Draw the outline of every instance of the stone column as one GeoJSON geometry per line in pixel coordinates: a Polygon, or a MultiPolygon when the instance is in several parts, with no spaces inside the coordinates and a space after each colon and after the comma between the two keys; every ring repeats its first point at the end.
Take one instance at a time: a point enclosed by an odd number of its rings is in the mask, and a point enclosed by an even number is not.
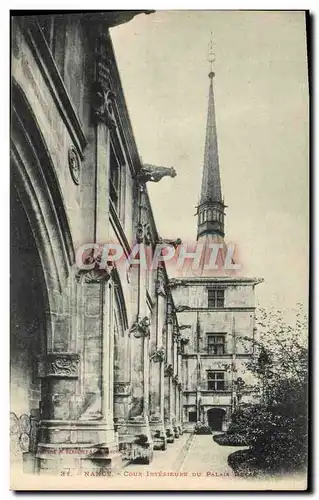
{"type": "Polygon", "coordinates": [[[174,437],[178,439],[180,434],[179,431],[179,424],[178,417],[179,413],[178,398],[178,391],[177,384],[179,383],[178,372],[178,334],[177,325],[175,325],[173,333],[173,367],[174,373],[172,381],[173,382],[174,406],[173,405],[174,411],[174,417],[173,421],[174,437]]]}
{"type": "MultiPolygon", "coordinates": [[[[137,302],[137,309],[136,318],[130,329],[131,341],[132,387],[132,401],[127,424],[127,435],[126,456],[130,461],[149,464],[153,457],[153,441],[151,435],[148,416],[149,410],[149,349],[150,323],[149,312],[146,305],[145,286],[146,272],[141,265],[133,265],[130,272],[131,279],[132,301],[137,302]]],[[[144,185],[138,184],[138,204],[139,210],[137,223],[136,240],[138,244],[144,245],[145,239],[144,226],[142,222],[142,211],[144,204],[144,185]]]]}
{"type": "Polygon", "coordinates": [[[173,326],[172,305],[168,300],[167,305],[167,316],[166,339],[166,365],[164,371],[164,422],[167,440],[168,443],[174,443],[174,437],[173,420],[174,416],[173,403],[173,385],[172,381],[173,371],[173,326]]]}
{"type": "Polygon", "coordinates": [[[151,399],[154,405],[150,413],[150,424],[154,445],[154,449],[165,450],[167,446],[167,442],[164,424],[164,363],[166,356],[165,349],[163,345],[163,330],[165,314],[165,299],[166,295],[165,288],[165,278],[163,269],[159,268],[157,272],[156,293],[157,297],[156,306],[156,337],[153,345],[150,359],[151,365],[151,376],[150,380],[151,388],[151,399]]]}

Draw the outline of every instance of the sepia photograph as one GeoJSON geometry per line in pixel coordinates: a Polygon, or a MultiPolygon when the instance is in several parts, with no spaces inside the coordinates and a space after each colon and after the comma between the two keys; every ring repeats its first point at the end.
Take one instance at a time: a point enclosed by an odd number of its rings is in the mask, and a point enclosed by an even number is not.
{"type": "Polygon", "coordinates": [[[10,11],[10,386],[10,490],[199,491],[306,491],[309,485],[309,418],[308,367],[309,317],[309,11],[300,10],[152,10],[10,11]]]}

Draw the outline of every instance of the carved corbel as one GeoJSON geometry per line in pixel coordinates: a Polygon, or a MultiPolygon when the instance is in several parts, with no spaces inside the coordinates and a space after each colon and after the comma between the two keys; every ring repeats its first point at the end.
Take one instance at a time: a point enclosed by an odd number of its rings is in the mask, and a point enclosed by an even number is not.
{"type": "Polygon", "coordinates": [[[159,349],[155,349],[155,350],[151,356],[150,355],[150,360],[152,360],[154,362],[161,362],[165,361],[166,357],[165,347],[160,347],[159,349]]]}
{"type": "Polygon", "coordinates": [[[179,383],[179,379],[177,374],[173,376],[172,381],[174,385],[177,385],[179,383]]]}
{"type": "Polygon", "coordinates": [[[133,334],[135,338],[149,337],[150,335],[150,320],[146,315],[145,317],[141,319],[139,318],[135,321],[130,329],[130,333],[134,333],[133,334]]]}
{"type": "Polygon", "coordinates": [[[111,277],[113,269],[113,264],[109,262],[101,266],[101,255],[96,256],[90,255],[85,261],[85,265],[89,265],[92,267],[89,269],[79,269],[76,274],[76,280],[80,283],[88,283],[86,284],[95,283],[100,283],[104,281],[108,282],[111,277]]]}
{"type": "Polygon", "coordinates": [[[163,177],[168,176],[173,178],[177,175],[175,169],[172,167],[167,167],[157,166],[149,164],[144,164],[137,175],[137,178],[140,183],[145,183],[150,181],[153,182],[159,182],[163,177]]]}
{"type": "Polygon", "coordinates": [[[115,93],[110,89],[105,89],[100,82],[95,82],[93,86],[92,95],[92,102],[93,118],[95,122],[101,122],[105,123],[108,128],[116,128],[116,122],[114,117],[112,108],[114,101],[115,97],[115,93]]]}
{"type": "Polygon", "coordinates": [[[164,376],[167,377],[172,377],[174,372],[174,370],[172,364],[170,364],[166,366],[164,372],[164,376]]]}

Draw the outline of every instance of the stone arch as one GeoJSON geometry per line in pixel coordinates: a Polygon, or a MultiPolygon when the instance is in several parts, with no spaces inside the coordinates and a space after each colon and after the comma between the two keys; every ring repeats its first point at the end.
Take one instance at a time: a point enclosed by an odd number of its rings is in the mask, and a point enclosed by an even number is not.
{"type": "Polygon", "coordinates": [[[52,287],[58,287],[60,292],[64,289],[66,281],[69,275],[70,267],[74,262],[75,254],[67,214],[64,206],[63,197],[52,160],[36,117],[20,85],[13,78],[12,87],[12,116],[11,149],[12,166],[11,171],[11,182],[15,187],[26,213],[35,238],[45,276],[46,285],[49,291],[52,287]]]}

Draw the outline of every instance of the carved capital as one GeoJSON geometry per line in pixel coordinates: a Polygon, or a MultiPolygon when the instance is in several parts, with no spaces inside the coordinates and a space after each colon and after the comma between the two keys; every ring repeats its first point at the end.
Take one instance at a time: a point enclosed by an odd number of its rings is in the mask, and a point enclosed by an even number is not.
{"type": "Polygon", "coordinates": [[[131,385],[130,382],[115,382],[114,385],[114,395],[117,396],[130,396],[131,385]]]}
{"type": "Polygon", "coordinates": [[[145,317],[141,319],[139,318],[135,321],[130,329],[130,333],[134,333],[133,334],[135,338],[149,337],[150,335],[150,320],[146,315],[145,317]]]}
{"type": "Polygon", "coordinates": [[[51,353],[44,356],[41,356],[38,362],[38,374],[39,378],[53,377],[60,378],[78,378],[78,371],[80,359],[80,355],[75,353],[51,353]]]}
{"type": "Polygon", "coordinates": [[[165,347],[160,347],[160,348],[156,348],[152,355],[150,356],[150,360],[152,360],[154,362],[161,362],[165,361],[166,357],[165,347]]]}
{"type": "Polygon", "coordinates": [[[164,376],[167,377],[172,377],[174,372],[174,370],[172,364],[170,364],[166,366],[164,372],[164,376]]]}
{"type": "Polygon", "coordinates": [[[137,176],[139,183],[145,183],[149,181],[154,182],[158,182],[165,176],[169,176],[173,178],[177,175],[175,169],[172,167],[167,167],[157,166],[149,164],[144,164],[140,170],[137,176]]]}

